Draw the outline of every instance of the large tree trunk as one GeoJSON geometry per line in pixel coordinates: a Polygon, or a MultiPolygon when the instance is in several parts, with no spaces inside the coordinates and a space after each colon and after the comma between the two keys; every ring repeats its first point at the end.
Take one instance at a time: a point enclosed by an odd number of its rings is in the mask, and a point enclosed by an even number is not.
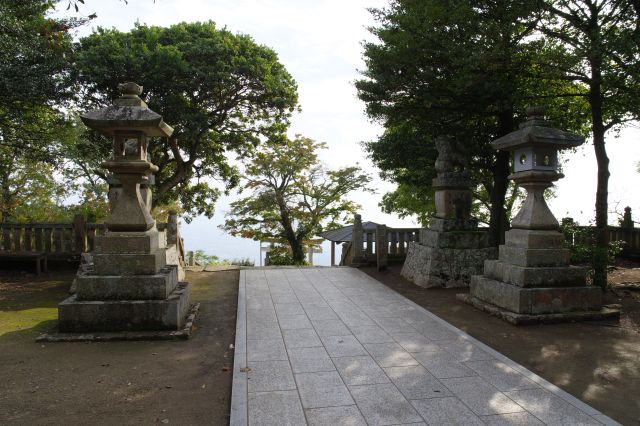
{"type": "Polygon", "coordinates": [[[593,284],[599,286],[604,290],[607,285],[607,270],[609,238],[608,233],[608,199],[609,159],[606,152],[605,141],[605,127],[603,122],[602,105],[602,96],[600,84],[601,79],[599,63],[592,65],[592,82],[590,86],[590,96],[589,100],[591,105],[593,142],[597,163],[597,186],[595,208],[596,227],[595,232],[595,246],[593,264],[594,273],[593,284]]]}
{"type": "Polygon", "coordinates": [[[281,194],[276,192],[275,197],[280,211],[281,225],[283,226],[285,237],[291,248],[293,261],[296,263],[303,263],[305,259],[305,254],[302,245],[302,241],[298,239],[295,232],[294,232],[292,223],[288,208],[281,194]]]}
{"type": "MultiPolygon", "coordinates": [[[[505,209],[505,203],[509,182],[508,177],[511,171],[509,166],[510,152],[498,151],[496,157],[492,172],[493,176],[493,187],[490,196],[491,206],[490,210],[489,233],[489,240],[492,245],[497,246],[504,243],[504,233],[509,228],[509,224],[505,209]]],[[[499,133],[499,137],[506,135],[514,130],[514,124],[513,113],[510,109],[502,112],[498,117],[499,133]]]]}
{"type": "Polygon", "coordinates": [[[505,205],[506,195],[509,183],[508,176],[510,172],[509,161],[509,152],[500,151],[496,153],[496,160],[493,170],[493,187],[490,195],[491,205],[490,210],[489,233],[489,238],[492,245],[497,246],[504,243],[504,233],[508,228],[508,222],[505,210],[505,205]]]}

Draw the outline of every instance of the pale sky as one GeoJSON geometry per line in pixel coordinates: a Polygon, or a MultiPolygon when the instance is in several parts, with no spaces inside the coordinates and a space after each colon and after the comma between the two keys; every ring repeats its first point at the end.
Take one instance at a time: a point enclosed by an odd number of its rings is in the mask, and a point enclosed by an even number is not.
{"type": "MultiPolygon", "coordinates": [[[[128,4],[115,0],[85,0],[85,5],[80,5],[82,14],[87,15],[96,12],[98,17],[88,26],[79,31],[80,36],[88,34],[95,26],[114,27],[122,31],[129,31],[136,21],[150,25],[168,26],[176,23],[211,20],[233,32],[249,34],[259,43],[271,47],[297,82],[302,112],[293,117],[290,135],[299,134],[328,143],[329,149],[321,153],[321,159],[331,168],[351,165],[357,162],[375,178],[373,184],[378,190],[377,195],[354,193],[353,197],[361,206],[363,219],[394,226],[418,227],[412,220],[402,220],[395,216],[383,214],[378,206],[381,196],[394,186],[378,179],[378,172],[364,154],[359,142],[375,139],[382,129],[368,120],[364,114],[364,104],[357,99],[353,81],[359,77],[358,70],[363,69],[361,41],[372,38],[365,27],[374,24],[366,8],[385,6],[386,0],[158,0],[129,0],[128,4]]],[[[569,215],[584,224],[593,220],[597,169],[592,145],[588,142],[575,153],[566,154],[565,178],[557,183],[556,197],[549,202],[552,212],[559,218],[569,215]]],[[[636,171],[636,164],[640,159],[640,128],[625,129],[617,140],[611,133],[607,140],[611,174],[609,201],[610,209],[621,212],[628,204],[635,212],[636,221],[640,221],[640,195],[638,191],[640,176],[636,171]]],[[[209,254],[231,259],[249,257],[258,261],[258,242],[230,237],[216,227],[223,222],[229,202],[238,196],[220,198],[214,219],[199,218],[181,228],[187,250],[203,249],[209,254]]],[[[328,246],[324,245],[325,253],[314,257],[315,264],[329,264],[328,246]]],[[[66,14],[63,1],[60,5],[62,15],[66,14]]],[[[615,222],[615,214],[610,214],[610,222],[615,222]]]]}

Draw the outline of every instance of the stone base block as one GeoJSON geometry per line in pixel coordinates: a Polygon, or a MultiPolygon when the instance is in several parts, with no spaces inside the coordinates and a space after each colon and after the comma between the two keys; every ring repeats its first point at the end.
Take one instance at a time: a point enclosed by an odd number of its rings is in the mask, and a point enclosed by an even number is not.
{"type": "Polygon", "coordinates": [[[495,258],[498,252],[494,247],[475,249],[461,249],[428,247],[412,241],[408,248],[406,259],[401,272],[402,276],[419,286],[427,288],[436,287],[468,287],[471,276],[482,273],[484,261],[489,258],[495,258]]]}
{"type": "Polygon", "coordinates": [[[189,307],[190,285],[185,282],[181,282],[166,300],[129,300],[107,301],[79,301],[75,294],[58,305],[59,332],[61,332],[126,331],[157,330],[177,330],[183,327],[189,307]]]}
{"type": "Polygon", "coordinates": [[[597,287],[567,287],[545,288],[523,288],[478,275],[471,278],[470,289],[471,296],[482,301],[515,313],[532,315],[564,313],[576,311],[599,311],[602,307],[602,290],[597,287]]]}
{"type": "Polygon", "coordinates": [[[138,341],[143,340],[147,341],[170,340],[185,340],[190,338],[194,328],[194,324],[200,305],[199,303],[195,303],[189,308],[184,325],[181,329],[175,330],[132,331],[108,332],[61,333],[56,330],[49,333],[45,333],[36,338],[36,342],[102,342],[125,341],[138,341]]]}
{"type": "Polygon", "coordinates": [[[505,233],[505,245],[515,247],[537,249],[547,249],[562,248],[564,243],[564,235],[557,231],[532,230],[518,229],[511,229],[505,233]]]}
{"type": "Polygon", "coordinates": [[[149,275],[109,276],[85,275],[81,275],[76,278],[76,293],[78,301],[103,300],[163,300],[168,298],[178,283],[178,265],[168,265],[157,274],[149,275]]]}
{"type": "Polygon", "coordinates": [[[568,322],[603,320],[619,320],[620,314],[620,310],[604,307],[598,310],[590,311],[583,311],[552,314],[540,314],[536,315],[520,314],[508,311],[486,302],[480,300],[468,294],[457,294],[457,299],[468,304],[515,325],[527,325],[568,322]]]}
{"type": "Polygon", "coordinates": [[[420,244],[430,247],[464,249],[472,249],[488,247],[488,233],[482,230],[468,231],[455,231],[441,232],[430,229],[424,229],[420,231],[420,244]]]}
{"type": "Polygon", "coordinates": [[[499,258],[502,262],[525,267],[540,267],[544,266],[553,267],[568,266],[570,259],[570,250],[562,248],[550,249],[533,249],[501,245],[499,248],[499,258]]]}
{"type": "Polygon", "coordinates": [[[155,252],[159,246],[159,232],[154,228],[145,232],[110,232],[106,235],[102,236],[96,236],[94,242],[94,253],[99,254],[147,254],[155,252]]]}
{"type": "Polygon", "coordinates": [[[429,218],[429,229],[441,232],[457,230],[466,230],[473,231],[477,230],[478,223],[476,219],[472,218],[468,219],[448,219],[436,217],[429,218]]]}
{"type": "Polygon", "coordinates": [[[520,287],[532,288],[539,287],[567,287],[584,286],[587,272],[587,268],[575,266],[551,267],[526,267],[515,265],[505,263],[499,260],[486,260],[484,264],[484,276],[488,278],[514,285],[520,287]]]}
{"type": "Polygon", "coordinates": [[[149,254],[94,254],[93,258],[95,273],[97,275],[155,275],[166,266],[166,258],[165,249],[158,249],[155,253],[149,254]]]}

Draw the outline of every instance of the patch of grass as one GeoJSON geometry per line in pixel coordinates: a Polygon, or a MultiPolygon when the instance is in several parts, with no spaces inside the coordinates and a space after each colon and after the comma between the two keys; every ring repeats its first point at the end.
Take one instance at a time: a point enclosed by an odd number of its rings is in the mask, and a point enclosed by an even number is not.
{"type": "Polygon", "coordinates": [[[33,329],[33,331],[40,331],[41,323],[57,320],[57,307],[47,307],[45,308],[35,308],[13,311],[0,311],[0,337],[4,336],[5,334],[33,329]]]}

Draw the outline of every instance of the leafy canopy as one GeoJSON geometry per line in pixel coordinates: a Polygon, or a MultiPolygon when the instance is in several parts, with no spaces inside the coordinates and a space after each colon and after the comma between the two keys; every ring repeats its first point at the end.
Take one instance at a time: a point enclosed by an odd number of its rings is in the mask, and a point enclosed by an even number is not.
{"type": "MultiPolygon", "coordinates": [[[[297,106],[297,88],[293,79],[270,48],[258,44],[248,35],[234,34],[210,21],[201,23],[182,23],[166,28],[138,24],[129,32],[125,33],[112,29],[99,28],[91,35],[82,39],[76,47],[74,73],[82,108],[89,109],[110,104],[118,95],[117,84],[127,81],[134,81],[144,86],[143,95],[150,108],[162,115],[167,123],[175,128],[174,135],[167,141],[154,141],[150,148],[152,162],[159,166],[153,200],[154,206],[178,201],[186,214],[191,216],[203,214],[210,218],[214,212],[214,204],[221,192],[212,182],[221,181],[228,189],[237,185],[239,177],[236,168],[228,162],[228,151],[244,155],[264,140],[286,128],[290,115],[297,106]]],[[[108,147],[110,142],[103,139],[102,143],[108,147]]],[[[83,157],[78,157],[77,162],[82,165],[83,157]]]]}
{"type": "Polygon", "coordinates": [[[249,156],[245,171],[243,189],[250,190],[251,194],[232,203],[222,228],[234,235],[261,241],[272,241],[289,244],[294,261],[301,263],[304,259],[303,244],[324,230],[334,228],[356,211],[359,206],[347,198],[349,192],[366,187],[370,177],[361,171],[358,166],[347,167],[335,170],[326,170],[318,159],[317,150],[326,148],[325,144],[297,135],[293,140],[283,137],[271,140],[261,149],[254,152],[249,156]]]}

